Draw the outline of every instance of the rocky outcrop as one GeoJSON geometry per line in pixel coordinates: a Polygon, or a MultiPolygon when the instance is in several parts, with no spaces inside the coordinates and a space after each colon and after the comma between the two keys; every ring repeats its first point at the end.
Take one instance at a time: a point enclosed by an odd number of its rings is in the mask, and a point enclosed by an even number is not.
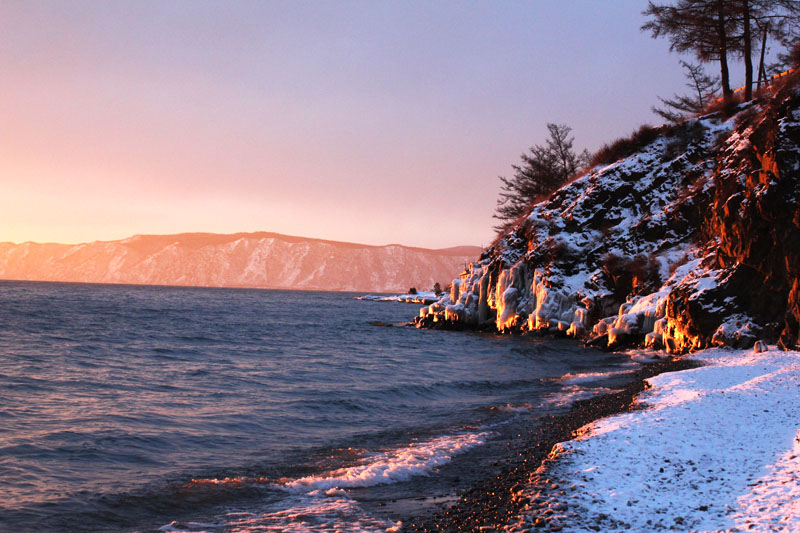
{"type": "Polygon", "coordinates": [[[739,159],[739,172],[719,173],[711,210],[704,228],[706,240],[719,235],[717,261],[720,268],[741,270],[739,287],[733,287],[743,308],[765,329],[764,335],[772,339],[779,335],[781,344],[786,348],[798,345],[797,281],[800,277],[800,93],[787,87],[742,125],[742,133],[749,141],[740,154],[728,155],[739,159]]]}
{"type": "Polygon", "coordinates": [[[140,235],[118,241],[98,242],[75,245],[26,243],[20,244],[0,243],[0,279],[104,283],[230,287],[256,287],[289,289],[394,292],[404,292],[410,288],[428,289],[436,282],[444,283],[463,269],[464,264],[481,250],[476,247],[463,247],[440,250],[433,250],[396,245],[374,246],[289,236],[273,233],[260,232],[227,235],[196,233],[172,235],[140,235]]]}
{"type": "Polygon", "coordinates": [[[800,94],[795,78],[727,118],[716,113],[661,130],[659,136],[634,154],[605,167],[595,167],[532,208],[531,214],[506,233],[453,283],[449,296],[422,309],[415,320],[418,326],[494,329],[501,332],[546,332],[583,338],[589,343],[612,347],[641,344],[680,353],[715,345],[751,346],[760,338],[792,349],[800,341],[800,94]]]}

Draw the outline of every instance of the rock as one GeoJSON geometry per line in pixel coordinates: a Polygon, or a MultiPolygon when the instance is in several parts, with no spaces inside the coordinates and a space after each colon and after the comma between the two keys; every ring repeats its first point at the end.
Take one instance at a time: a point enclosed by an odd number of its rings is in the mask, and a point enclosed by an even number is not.
{"type": "Polygon", "coordinates": [[[800,344],[800,275],[796,275],[789,295],[787,308],[784,319],[785,324],[779,340],[779,346],[784,350],[796,349],[800,344]]]}
{"type": "Polygon", "coordinates": [[[670,142],[650,142],[620,163],[594,168],[531,207],[531,212],[504,233],[453,284],[447,299],[448,311],[434,303],[414,321],[418,327],[449,327],[492,328],[505,333],[534,332],[581,337],[590,331],[587,345],[617,349],[640,343],[680,354],[715,345],[749,348],[759,339],[788,350],[800,346],[800,185],[800,77],[796,75],[784,86],[723,125],[715,121],[713,135],[709,131],[713,117],[700,117],[660,132],[665,135],[682,135],[695,128],[676,155],[670,142]],[[730,328],[731,320],[742,324],[730,328]]]}
{"type": "Polygon", "coordinates": [[[608,346],[608,336],[605,334],[599,335],[591,338],[586,341],[585,344],[587,346],[600,347],[604,347],[608,346]]]}
{"type": "Polygon", "coordinates": [[[767,344],[762,340],[759,340],[755,342],[754,347],[754,352],[757,353],[767,352],[769,349],[767,344]]]}
{"type": "Polygon", "coordinates": [[[624,330],[620,328],[610,328],[608,334],[608,343],[607,347],[610,349],[615,350],[621,349],[629,346],[633,344],[637,341],[638,337],[628,333],[624,330]]]}
{"type": "Polygon", "coordinates": [[[567,336],[578,338],[585,336],[585,329],[581,322],[572,322],[567,332],[567,336]]]}
{"type": "Polygon", "coordinates": [[[645,335],[645,347],[652,349],[656,349],[662,347],[663,344],[662,339],[662,334],[660,333],[650,332],[645,335]]]}

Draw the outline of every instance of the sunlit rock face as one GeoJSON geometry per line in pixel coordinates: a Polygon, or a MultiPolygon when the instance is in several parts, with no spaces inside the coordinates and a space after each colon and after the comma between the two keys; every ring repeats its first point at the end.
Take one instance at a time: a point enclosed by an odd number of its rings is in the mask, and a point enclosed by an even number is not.
{"type": "Polygon", "coordinates": [[[463,247],[441,250],[413,248],[398,245],[372,246],[287,236],[273,233],[247,233],[226,235],[192,234],[149,236],[135,236],[125,240],[74,245],[26,243],[22,244],[0,243],[0,279],[108,283],[270,288],[378,292],[405,292],[411,287],[430,289],[437,281],[443,285],[464,268],[464,264],[480,252],[478,247],[463,247]]]}
{"type": "Polygon", "coordinates": [[[798,346],[798,302],[797,281],[800,276],[800,147],[800,95],[795,91],[785,90],[740,126],[743,145],[739,153],[729,152],[724,155],[732,160],[717,175],[717,185],[704,231],[705,239],[719,235],[717,261],[720,267],[736,273],[728,293],[735,293],[742,308],[746,309],[758,325],[766,330],[763,335],[770,338],[780,335],[780,343],[787,347],[798,346]]]}
{"type": "Polygon", "coordinates": [[[582,338],[591,344],[614,347],[636,344],[682,353],[714,345],[751,346],[760,339],[795,348],[800,342],[800,97],[796,79],[728,118],[716,113],[662,130],[657,138],[632,155],[605,167],[596,167],[533,207],[530,215],[506,233],[454,282],[450,294],[415,320],[419,326],[464,327],[511,332],[545,332],[582,338]]]}

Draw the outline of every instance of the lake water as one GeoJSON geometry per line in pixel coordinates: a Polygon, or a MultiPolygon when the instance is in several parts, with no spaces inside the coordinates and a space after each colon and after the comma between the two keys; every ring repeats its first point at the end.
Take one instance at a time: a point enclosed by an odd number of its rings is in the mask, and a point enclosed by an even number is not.
{"type": "Polygon", "coordinates": [[[542,414],[561,410],[573,399],[605,391],[635,366],[627,357],[588,350],[571,341],[415,329],[401,326],[417,313],[418,305],[354,300],[352,294],[339,293],[9,282],[0,285],[0,531],[282,531],[385,530],[397,526],[398,512],[413,509],[396,501],[442,500],[476,476],[510,435],[542,414]]]}

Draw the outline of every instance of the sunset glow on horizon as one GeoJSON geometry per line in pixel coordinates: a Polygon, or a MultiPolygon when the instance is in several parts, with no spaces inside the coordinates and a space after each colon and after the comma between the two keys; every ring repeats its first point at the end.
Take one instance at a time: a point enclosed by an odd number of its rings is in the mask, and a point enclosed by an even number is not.
{"type": "Polygon", "coordinates": [[[488,244],[493,238],[492,217],[500,181],[529,146],[545,141],[547,121],[571,125],[577,147],[595,149],[645,122],[660,123],[649,111],[657,97],[684,91],[681,69],[667,45],[640,32],[642,1],[616,2],[455,3],[293,2],[4,2],[0,8],[2,90],[0,132],[0,241],[77,242],[120,239],[136,234],[261,231],[378,245],[392,243],[433,248],[488,244]]]}

